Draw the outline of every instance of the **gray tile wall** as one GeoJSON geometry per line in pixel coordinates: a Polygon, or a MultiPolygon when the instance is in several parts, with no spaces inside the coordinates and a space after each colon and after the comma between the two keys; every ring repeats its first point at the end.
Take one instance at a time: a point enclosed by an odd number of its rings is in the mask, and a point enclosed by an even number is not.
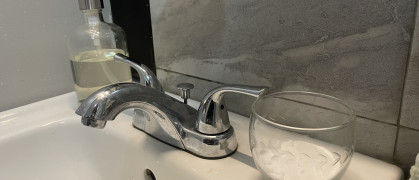
{"type": "Polygon", "coordinates": [[[407,72],[405,82],[404,93],[401,113],[400,124],[406,127],[409,127],[414,129],[419,130],[419,119],[418,121],[419,115],[419,11],[417,11],[416,14],[415,32],[414,30],[410,51],[410,55],[408,63],[407,72]]]}
{"type": "MultiPolygon", "coordinates": [[[[180,0],[176,1],[160,0],[150,1],[153,26],[153,34],[158,75],[166,90],[176,92],[176,84],[182,82],[193,82],[196,87],[192,92],[192,98],[199,99],[212,88],[224,83],[235,84],[264,85],[270,86],[272,91],[295,90],[313,91],[332,95],[341,98],[353,106],[358,116],[356,132],[358,136],[357,151],[408,168],[412,154],[418,153],[418,149],[410,148],[415,139],[400,140],[407,135],[403,135],[404,127],[410,128],[408,132],[419,130],[419,114],[413,110],[419,103],[419,48],[417,32],[413,40],[416,0],[401,0],[397,1],[375,0],[358,1],[354,0],[333,1],[329,0],[286,0],[282,1],[272,0],[180,0]],[[408,72],[405,85],[406,67],[408,63],[408,72]],[[412,49],[409,63],[409,49],[412,49]],[[402,113],[399,112],[403,103],[402,113]]],[[[250,113],[250,105],[254,98],[230,96],[226,102],[230,110],[246,115],[250,113]]]]}
{"type": "Polygon", "coordinates": [[[396,163],[400,165],[403,169],[407,170],[414,162],[414,157],[418,154],[419,150],[419,10],[419,3],[415,6],[417,7],[416,14],[415,26],[411,43],[410,50],[410,54],[407,67],[403,95],[399,124],[399,130],[395,152],[395,159],[396,163]]]}

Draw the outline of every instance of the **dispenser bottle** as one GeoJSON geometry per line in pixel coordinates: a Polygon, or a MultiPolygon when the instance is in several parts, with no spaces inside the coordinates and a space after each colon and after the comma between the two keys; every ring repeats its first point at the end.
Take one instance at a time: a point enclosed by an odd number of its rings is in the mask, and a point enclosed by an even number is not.
{"type": "Polygon", "coordinates": [[[113,56],[117,53],[128,55],[127,51],[125,34],[122,28],[114,24],[104,22],[102,14],[103,4],[102,0],[78,0],[80,9],[83,14],[85,23],[77,28],[77,29],[69,38],[69,45],[71,65],[73,76],[74,86],[79,104],[92,93],[101,88],[108,85],[123,82],[131,82],[132,79],[129,65],[114,61],[113,56]]]}

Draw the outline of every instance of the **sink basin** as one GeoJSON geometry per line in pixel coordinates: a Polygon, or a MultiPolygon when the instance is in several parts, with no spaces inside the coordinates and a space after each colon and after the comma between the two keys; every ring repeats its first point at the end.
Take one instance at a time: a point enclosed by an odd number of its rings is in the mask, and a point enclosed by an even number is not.
{"type": "MultiPolygon", "coordinates": [[[[163,143],[134,128],[131,124],[133,111],[128,110],[120,114],[115,120],[108,123],[105,129],[96,129],[83,126],[80,122],[80,117],[74,113],[77,106],[75,102],[75,93],[70,93],[55,97],[0,113],[0,179],[31,179],[53,180],[57,179],[114,180],[118,179],[139,180],[146,179],[146,174],[152,172],[156,180],[177,179],[228,180],[232,179],[251,180],[264,179],[256,168],[251,155],[248,139],[248,132],[249,118],[232,113],[229,114],[231,123],[235,130],[239,146],[237,151],[232,156],[217,160],[202,159],[163,143]]],[[[342,179],[402,179],[402,171],[398,167],[356,152],[342,179]]],[[[190,106],[197,107],[198,103],[190,100],[190,106]]]]}

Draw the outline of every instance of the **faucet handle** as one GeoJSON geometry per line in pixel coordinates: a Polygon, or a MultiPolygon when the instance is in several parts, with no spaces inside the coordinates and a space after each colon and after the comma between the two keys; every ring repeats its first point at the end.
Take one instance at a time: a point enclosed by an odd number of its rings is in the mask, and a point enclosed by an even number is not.
{"type": "Polygon", "coordinates": [[[264,93],[268,88],[264,86],[258,86],[236,85],[223,85],[212,90],[205,96],[199,107],[198,112],[198,121],[196,125],[196,129],[200,132],[206,134],[218,134],[222,133],[226,131],[231,127],[228,116],[227,109],[224,104],[224,97],[223,99],[225,93],[236,93],[249,95],[254,97],[258,97],[264,93]]]}
{"type": "Polygon", "coordinates": [[[138,65],[138,64],[133,61],[123,54],[118,53],[114,55],[114,59],[115,61],[125,63],[129,65],[136,70],[140,77],[140,81],[139,84],[146,86],[148,86],[162,92],[164,92],[162,86],[158,80],[156,76],[148,67],[143,64],[138,65]]]}
{"type": "Polygon", "coordinates": [[[180,83],[182,84],[178,84],[177,87],[181,92],[181,98],[184,100],[184,104],[187,104],[187,99],[190,98],[190,89],[193,89],[194,87],[194,85],[190,83],[180,83]]]}

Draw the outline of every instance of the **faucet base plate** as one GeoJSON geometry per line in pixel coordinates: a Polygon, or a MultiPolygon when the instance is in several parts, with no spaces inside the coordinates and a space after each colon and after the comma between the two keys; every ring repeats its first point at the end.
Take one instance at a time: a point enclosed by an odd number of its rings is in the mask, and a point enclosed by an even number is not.
{"type": "Polygon", "coordinates": [[[227,154],[215,157],[210,157],[201,155],[188,150],[169,143],[156,137],[149,133],[139,128],[133,123],[132,126],[133,127],[136,129],[141,131],[159,141],[163,143],[173,147],[180,150],[184,151],[200,158],[204,159],[213,160],[222,159],[230,156],[236,152],[238,148],[238,146],[232,150],[232,151],[227,154]]]}

